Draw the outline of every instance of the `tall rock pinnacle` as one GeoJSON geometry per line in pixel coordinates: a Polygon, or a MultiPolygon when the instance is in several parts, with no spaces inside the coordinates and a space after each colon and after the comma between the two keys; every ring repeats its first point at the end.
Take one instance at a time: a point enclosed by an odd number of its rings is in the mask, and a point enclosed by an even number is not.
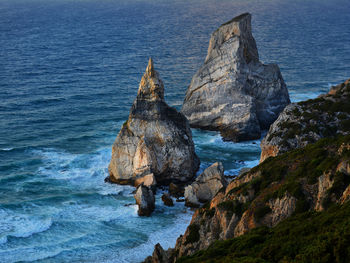
{"type": "Polygon", "coordinates": [[[139,88],[137,97],[140,99],[147,100],[164,100],[164,87],[163,83],[159,78],[158,74],[154,69],[153,62],[152,58],[150,58],[145,72],[141,80],[139,88]]]}
{"type": "Polygon", "coordinates": [[[185,116],[166,104],[164,97],[164,86],[157,73],[154,69],[153,61],[150,59],[146,70],[141,80],[136,98],[131,108],[128,120],[123,125],[112,147],[112,157],[109,167],[110,181],[122,184],[136,184],[139,182],[143,182],[143,178],[151,178],[150,174],[154,175],[155,181],[159,184],[168,184],[171,182],[185,182],[191,179],[195,174],[199,167],[199,160],[195,153],[191,130],[188,121],[185,116]]]}
{"type": "Polygon", "coordinates": [[[207,56],[204,63],[193,77],[183,104],[182,111],[188,119],[192,127],[220,131],[225,140],[239,141],[260,138],[262,129],[267,129],[286,105],[290,103],[288,91],[284,82],[278,66],[274,64],[265,65],[260,62],[257,47],[251,31],[251,17],[250,13],[245,13],[220,26],[211,36],[207,56]]]}

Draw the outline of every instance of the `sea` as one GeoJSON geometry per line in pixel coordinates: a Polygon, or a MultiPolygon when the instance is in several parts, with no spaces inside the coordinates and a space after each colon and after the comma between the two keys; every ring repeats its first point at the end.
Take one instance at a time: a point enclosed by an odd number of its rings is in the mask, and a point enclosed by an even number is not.
{"type": "MultiPolygon", "coordinates": [[[[211,33],[221,24],[244,12],[252,13],[252,26],[262,62],[279,64],[293,102],[314,98],[328,91],[331,86],[350,78],[350,0],[212,0],[0,0],[0,262],[139,262],[152,253],[154,245],[159,242],[164,248],[173,247],[178,236],[184,232],[194,212],[178,201],[173,208],[165,207],[159,199],[163,191],[158,191],[156,198],[156,209],[151,217],[138,217],[132,187],[107,184],[103,180],[108,174],[107,168],[111,157],[111,147],[122,124],[127,118],[149,58],[153,58],[155,66],[165,85],[166,102],[180,110],[190,80],[204,61],[211,33]]],[[[260,140],[237,143],[223,142],[218,133],[192,129],[197,154],[201,161],[201,171],[216,161],[224,163],[226,175],[236,176],[240,169],[257,165],[260,153],[260,140]]]]}

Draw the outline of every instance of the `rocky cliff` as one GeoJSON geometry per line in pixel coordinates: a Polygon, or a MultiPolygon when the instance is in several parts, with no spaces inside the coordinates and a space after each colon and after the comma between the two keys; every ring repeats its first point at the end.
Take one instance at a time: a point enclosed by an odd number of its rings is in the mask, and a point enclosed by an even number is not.
{"type": "Polygon", "coordinates": [[[260,62],[256,43],[252,35],[251,24],[251,15],[247,13],[241,15],[222,25],[211,35],[207,56],[204,63],[194,76],[189,87],[183,104],[182,111],[189,120],[192,127],[220,131],[225,140],[239,141],[260,138],[261,129],[266,129],[275,121],[279,114],[290,101],[288,92],[278,66],[274,64],[265,65],[260,62]]]}
{"type": "Polygon", "coordinates": [[[171,182],[185,182],[192,179],[199,167],[199,160],[195,153],[194,145],[189,124],[185,116],[166,104],[164,97],[164,86],[157,73],[154,69],[152,60],[150,58],[148,66],[141,80],[137,96],[131,108],[128,120],[123,125],[112,147],[112,157],[109,166],[110,181],[115,183],[136,185],[134,184],[146,183],[146,180],[151,181],[150,185],[154,184],[153,175],[157,184],[168,184],[171,182]]]}
{"type": "Polygon", "coordinates": [[[253,229],[264,226],[270,228],[290,217],[311,211],[323,211],[336,204],[344,204],[350,197],[350,135],[322,139],[301,149],[297,149],[267,160],[231,182],[224,191],[220,191],[211,201],[201,208],[196,210],[191,222],[184,235],[178,238],[175,249],[169,250],[166,255],[167,261],[162,262],[174,262],[182,257],[192,255],[200,250],[205,250],[217,240],[226,240],[238,237],[249,232],[253,229]]]}
{"type": "Polygon", "coordinates": [[[315,99],[288,105],[280,115],[276,121],[272,124],[266,136],[261,143],[261,162],[271,156],[275,156],[293,149],[303,147],[322,138],[332,136],[350,134],[350,79],[345,82],[331,88],[328,94],[322,95],[315,99]]]}

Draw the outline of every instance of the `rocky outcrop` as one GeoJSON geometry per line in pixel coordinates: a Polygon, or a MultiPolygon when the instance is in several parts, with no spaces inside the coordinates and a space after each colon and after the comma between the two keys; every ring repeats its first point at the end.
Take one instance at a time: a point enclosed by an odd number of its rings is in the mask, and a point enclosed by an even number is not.
{"type": "Polygon", "coordinates": [[[168,195],[170,194],[164,193],[166,194],[163,194],[161,198],[164,204],[164,205],[168,206],[172,207],[170,206],[174,206],[174,204],[172,198],[168,195]]]}
{"type": "Polygon", "coordinates": [[[135,194],[134,197],[138,206],[138,215],[141,216],[150,216],[153,211],[154,211],[155,207],[155,198],[152,189],[142,184],[138,186],[135,194]]]}
{"type": "Polygon", "coordinates": [[[288,92],[278,66],[274,64],[265,65],[260,62],[257,47],[251,31],[251,15],[247,13],[241,15],[222,25],[211,35],[207,56],[203,65],[194,76],[189,87],[183,104],[182,111],[189,120],[192,127],[220,131],[222,136],[226,140],[240,141],[260,138],[261,130],[266,129],[275,121],[279,114],[290,101],[288,92]]]}
{"type": "Polygon", "coordinates": [[[339,135],[345,135],[350,133],[350,79],[343,83],[333,87],[328,94],[322,95],[315,99],[288,105],[280,115],[276,121],[272,124],[266,136],[261,143],[262,152],[260,162],[271,156],[275,156],[293,149],[305,147],[307,144],[315,142],[322,138],[339,135]]]}
{"type": "Polygon", "coordinates": [[[121,184],[129,184],[133,185],[151,180],[150,185],[155,181],[148,175],[153,174],[157,184],[168,184],[171,182],[186,182],[192,179],[199,167],[199,160],[195,153],[194,145],[189,124],[185,116],[166,104],[164,97],[164,88],[163,84],[154,68],[152,60],[150,58],[148,66],[141,80],[137,96],[131,108],[128,120],[124,123],[112,147],[112,157],[109,166],[110,181],[121,184]]]}
{"type": "Polygon", "coordinates": [[[168,263],[170,260],[167,250],[166,252],[158,242],[155,246],[154,251],[152,255],[152,256],[147,257],[144,263],[168,263]]]}
{"type": "Polygon", "coordinates": [[[193,183],[185,188],[185,193],[184,193],[186,205],[192,207],[199,207],[201,203],[209,202],[223,187],[226,187],[227,183],[226,179],[224,177],[224,170],[223,166],[221,162],[217,162],[205,169],[203,173],[199,175],[193,183]]]}
{"type": "Polygon", "coordinates": [[[301,150],[296,150],[283,154],[276,158],[271,158],[243,174],[228,184],[225,191],[219,191],[210,202],[195,211],[190,224],[185,233],[177,239],[175,249],[167,251],[168,262],[175,262],[179,257],[192,255],[197,251],[206,249],[216,241],[234,238],[245,234],[254,228],[262,226],[273,227],[291,216],[308,211],[316,211],[327,210],[330,205],[336,203],[341,204],[350,199],[350,177],[347,171],[350,155],[350,135],[323,139],[315,144],[307,146],[301,150]]]}

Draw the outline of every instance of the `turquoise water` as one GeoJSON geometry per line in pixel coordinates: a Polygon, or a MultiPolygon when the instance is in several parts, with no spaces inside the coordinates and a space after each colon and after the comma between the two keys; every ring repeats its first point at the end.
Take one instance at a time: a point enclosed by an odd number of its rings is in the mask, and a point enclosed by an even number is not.
{"type": "MultiPolygon", "coordinates": [[[[153,57],[155,66],[164,82],[167,103],[180,109],[187,88],[193,75],[205,58],[210,34],[220,24],[243,12],[250,12],[253,16],[253,33],[256,39],[262,61],[278,63],[290,92],[292,102],[315,97],[330,87],[350,77],[350,1],[189,1],[164,1],[30,0],[0,0],[0,262],[36,261],[41,262],[138,262],[150,253],[158,241],[165,247],[173,246],[178,235],[183,233],[193,213],[178,202],[174,208],[163,207],[158,193],[156,212],[149,218],[138,218],[130,187],[104,184],[111,153],[111,145],[127,116],[149,57],[153,57]]],[[[193,130],[196,150],[202,162],[201,170],[216,161],[223,161],[227,174],[236,174],[241,167],[256,165],[260,152],[259,141],[235,144],[223,142],[216,133],[193,130]]]]}

